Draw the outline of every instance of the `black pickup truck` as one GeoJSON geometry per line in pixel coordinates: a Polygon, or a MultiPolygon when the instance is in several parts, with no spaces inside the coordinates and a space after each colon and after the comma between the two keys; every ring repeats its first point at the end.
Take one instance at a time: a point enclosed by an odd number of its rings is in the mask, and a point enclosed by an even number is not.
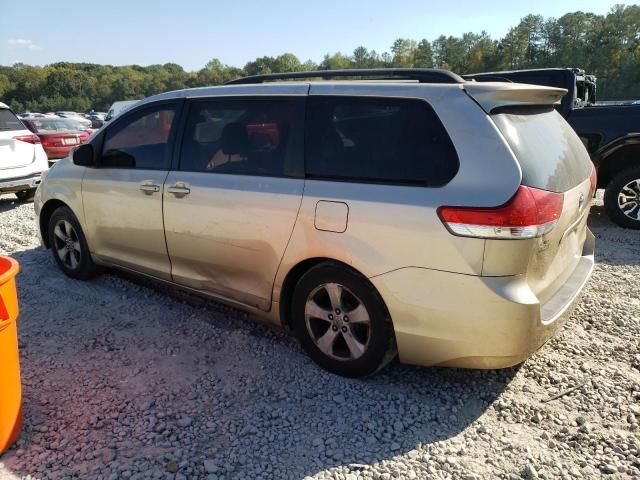
{"type": "Polygon", "coordinates": [[[563,98],[557,109],[574,129],[583,141],[598,171],[598,187],[605,189],[604,204],[610,218],[619,225],[627,228],[640,229],[640,105],[596,105],[596,78],[579,69],[564,68],[526,70],[493,72],[464,75],[464,79],[480,81],[506,81],[565,88],[569,92],[563,98]]]}

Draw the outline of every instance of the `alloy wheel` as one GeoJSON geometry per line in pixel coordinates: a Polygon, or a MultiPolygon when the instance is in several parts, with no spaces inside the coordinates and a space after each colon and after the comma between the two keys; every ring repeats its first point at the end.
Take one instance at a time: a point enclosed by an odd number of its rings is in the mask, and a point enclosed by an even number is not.
{"type": "Polygon", "coordinates": [[[620,191],[618,195],[618,205],[623,214],[629,218],[636,221],[640,221],[640,179],[634,179],[627,183],[620,191]]]}
{"type": "Polygon", "coordinates": [[[308,295],[305,305],[305,321],[308,332],[312,340],[321,352],[331,358],[342,361],[350,361],[358,359],[366,352],[371,337],[371,322],[369,314],[363,302],[346,287],[338,283],[326,283],[317,287],[308,295]]]}
{"type": "Polygon", "coordinates": [[[77,269],[81,259],[81,247],[78,235],[71,223],[65,219],[61,219],[56,224],[54,228],[54,246],[59,260],[68,268],[72,270],[77,269]]]}

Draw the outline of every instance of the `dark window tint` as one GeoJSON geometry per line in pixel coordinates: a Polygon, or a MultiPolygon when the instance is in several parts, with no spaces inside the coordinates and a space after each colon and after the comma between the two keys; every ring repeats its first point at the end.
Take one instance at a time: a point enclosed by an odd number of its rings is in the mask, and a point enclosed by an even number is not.
{"type": "Polygon", "coordinates": [[[107,167],[117,167],[147,169],[169,169],[171,154],[169,139],[175,113],[175,105],[160,105],[134,112],[124,117],[106,131],[102,154],[101,165],[107,167]]]}
{"type": "Polygon", "coordinates": [[[223,99],[214,101],[196,102],[191,108],[185,130],[180,159],[180,169],[189,171],[272,176],[282,176],[294,174],[301,159],[303,102],[299,99],[223,99]]]}
{"type": "Polygon", "coordinates": [[[444,127],[431,107],[425,101],[387,98],[343,97],[309,97],[307,111],[306,140],[305,144],[307,175],[314,177],[362,180],[406,184],[416,184],[428,186],[442,186],[451,180],[458,170],[459,162],[453,145],[444,127]]]}
{"type": "Polygon", "coordinates": [[[9,110],[4,108],[0,110],[0,131],[24,130],[25,127],[18,117],[9,110]]]}
{"type": "Polygon", "coordinates": [[[514,153],[522,169],[522,183],[528,186],[556,192],[564,192],[578,185],[590,175],[592,166],[589,156],[580,138],[559,113],[552,109],[513,108],[504,113],[492,115],[493,120],[506,139],[514,153]]]}

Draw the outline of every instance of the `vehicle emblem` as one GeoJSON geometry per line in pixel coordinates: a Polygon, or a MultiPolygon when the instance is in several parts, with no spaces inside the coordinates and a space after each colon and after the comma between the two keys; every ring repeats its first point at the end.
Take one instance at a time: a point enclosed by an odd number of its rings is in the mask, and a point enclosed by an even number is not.
{"type": "Polygon", "coordinates": [[[578,205],[579,203],[579,209],[581,209],[584,203],[585,197],[583,193],[581,192],[579,196],[578,205]]]}

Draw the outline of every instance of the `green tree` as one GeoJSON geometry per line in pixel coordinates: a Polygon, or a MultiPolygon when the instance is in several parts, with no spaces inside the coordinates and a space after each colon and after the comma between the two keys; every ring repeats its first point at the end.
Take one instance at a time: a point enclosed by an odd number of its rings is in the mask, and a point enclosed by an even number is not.
{"type": "Polygon", "coordinates": [[[14,87],[14,86],[7,75],[0,73],[0,98],[1,98],[7,93],[11,91],[14,87]]]}
{"type": "Polygon", "coordinates": [[[294,55],[290,53],[285,53],[275,58],[273,63],[272,70],[274,72],[293,72],[302,70],[301,64],[298,58],[294,55]]]}
{"type": "Polygon", "coordinates": [[[433,67],[433,53],[432,49],[431,44],[428,40],[422,39],[417,45],[414,53],[413,64],[414,67],[425,68],[429,68],[433,67]]]}
{"type": "Polygon", "coordinates": [[[352,57],[352,67],[361,69],[363,68],[367,68],[371,66],[370,61],[370,54],[366,47],[362,46],[358,46],[354,51],[352,57]]]}
{"type": "Polygon", "coordinates": [[[350,68],[351,64],[351,59],[345,55],[340,52],[337,52],[332,55],[326,54],[323,59],[319,67],[320,69],[325,70],[345,69],[350,68]]]}
{"type": "Polygon", "coordinates": [[[259,75],[264,74],[273,73],[273,67],[275,60],[273,57],[263,56],[265,57],[258,58],[252,62],[249,62],[245,65],[244,70],[247,75],[259,75]]]}
{"type": "Polygon", "coordinates": [[[395,40],[391,47],[392,59],[392,65],[395,67],[412,67],[414,64],[414,55],[417,47],[415,40],[399,38],[400,39],[395,40]]]}

